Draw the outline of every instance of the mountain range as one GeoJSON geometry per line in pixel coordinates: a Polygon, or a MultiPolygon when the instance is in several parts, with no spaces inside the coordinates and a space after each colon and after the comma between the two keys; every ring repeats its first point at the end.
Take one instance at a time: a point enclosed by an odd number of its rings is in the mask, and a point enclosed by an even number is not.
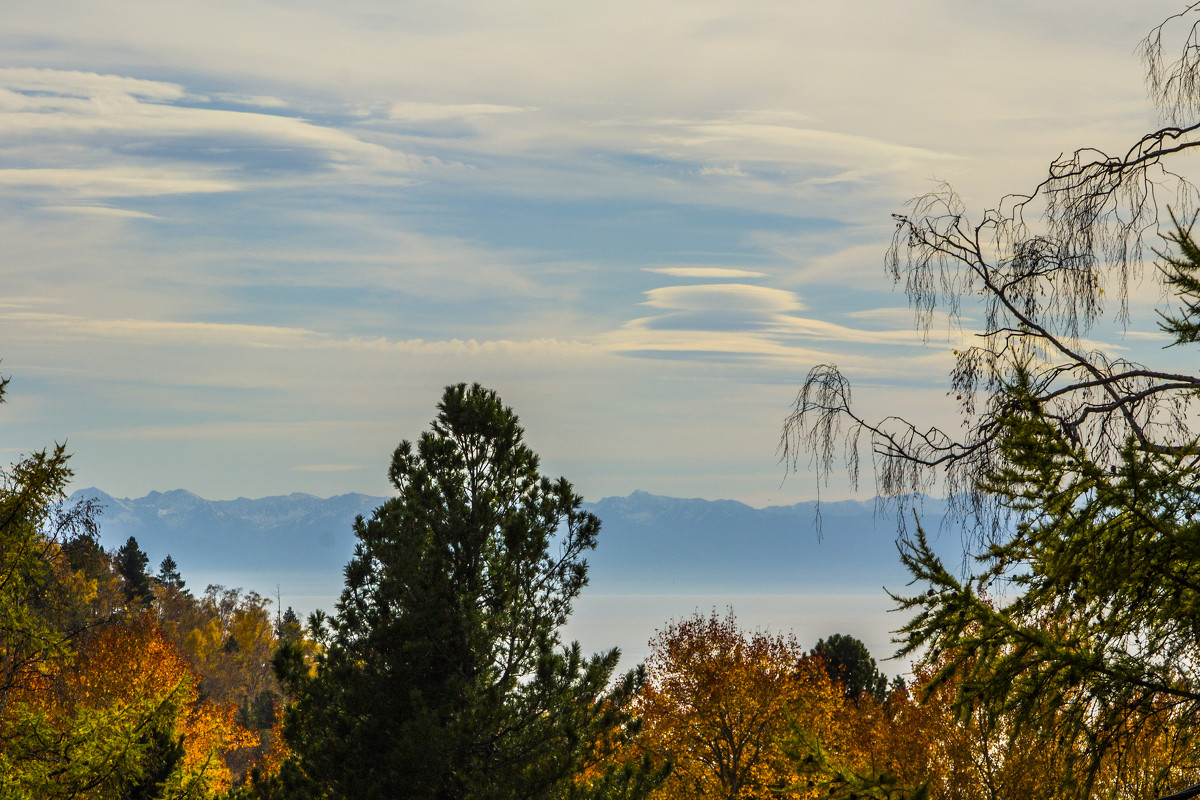
{"type": "MultiPolygon", "coordinates": [[[[598,547],[589,557],[590,593],[689,594],[708,592],[770,594],[878,592],[882,586],[902,590],[908,578],[899,561],[895,545],[896,523],[894,512],[880,509],[874,501],[822,502],[818,532],[816,502],[756,508],[735,501],[673,498],[639,492],[584,504],[603,522],[598,547]]],[[[353,553],[352,522],[357,515],[369,516],[386,498],[349,493],[324,499],[302,493],[257,499],[207,500],[185,490],[153,492],[139,499],[116,498],[94,488],[74,492],[71,500],[95,499],[103,508],[100,518],[102,545],[113,549],[133,535],[155,566],[169,553],[194,586],[229,580],[244,582],[259,574],[266,584],[246,586],[266,594],[279,582],[321,583],[323,595],[340,582],[342,569],[353,553]]],[[[942,529],[944,502],[927,497],[923,502],[923,525],[934,534],[936,548],[949,560],[962,558],[959,536],[942,529]]]]}

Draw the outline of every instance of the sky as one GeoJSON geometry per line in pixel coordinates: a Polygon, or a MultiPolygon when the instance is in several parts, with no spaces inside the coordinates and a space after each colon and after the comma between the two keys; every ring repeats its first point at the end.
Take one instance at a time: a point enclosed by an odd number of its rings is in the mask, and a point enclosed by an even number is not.
{"type": "MultiPolygon", "coordinates": [[[[638,491],[769,505],[811,499],[816,485],[807,472],[785,479],[776,451],[782,422],[809,366],[834,361],[851,377],[862,412],[939,421],[953,408],[945,396],[952,341],[937,324],[928,342],[914,332],[904,297],[883,274],[882,256],[905,200],[947,180],[974,210],[1036,183],[1053,156],[1082,145],[1121,150],[1158,121],[1145,96],[1136,43],[1179,2],[869,2],[642,0],[636,2],[265,0],[43,2],[6,7],[0,26],[0,373],[13,377],[0,418],[0,446],[9,460],[64,439],[74,454],[75,487],[96,486],[118,497],[183,487],[213,500],[300,492],[387,494],[386,469],[395,444],[426,429],[444,385],[478,381],[495,390],[519,413],[546,472],[568,477],[588,500],[638,491]]],[[[1132,332],[1151,332],[1153,320],[1142,314],[1132,332]]]]}

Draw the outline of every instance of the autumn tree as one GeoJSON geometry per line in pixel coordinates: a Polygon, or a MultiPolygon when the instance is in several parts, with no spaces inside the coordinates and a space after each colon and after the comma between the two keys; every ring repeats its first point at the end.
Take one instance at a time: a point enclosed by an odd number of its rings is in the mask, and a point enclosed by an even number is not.
{"type": "Polygon", "coordinates": [[[255,743],[252,736],[235,724],[233,707],[221,707],[199,694],[197,677],[184,657],[164,638],[151,618],[144,612],[110,621],[84,636],[69,657],[48,663],[39,678],[15,688],[5,722],[16,735],[7,741],[0,795],[7,797],[72,798],[81,796],[101,800],[138,797],[178,800],[211,797],[231,787],[233,778],[226,764],[227,754],[255,743]]]}
{"type": "MultiPolygon", "coordinates": [[[[278,742],[282,691],[271,665],[273,653],[280,643],[269,607],[270,601],[256,592],[210,584],[199,598],[187,591],[180,575],[177,580],[154,582],[154,609],[165,636],[182,652],[196,672],[199,691],[220,705],[237,709],[237,722],[258,737],[257,745],[226,752],[225,758],[230,772],[239,778],[256,768],[269,769],[280,758],[281,746],[278,742]]],[[[303,650],[312,650],[313,643],[298,626],[291,639],[303,650]]]]}
{"type": "Polygon", "coordinates": [[[76,708],[140,707],[154,712],[134,740],[150,763],[143,763],[137,775],[123,780],[126,793],[134,786],[144,786],[146,797],[200,797],[220,793],[231,786],[235,777],[227,767],[227,754],[256,744],[256,738],[236,723],[234,705],[216,703],[200,694],[200,678],[183,654],[164,636],[151,614],[142,613],[104,627],[88,639],[62,680],[62,698],[76,708]]]}
{"type": "Polygon", "coordinates": [[[654,796],[665,800],[679,798],[762,798],[775,796],[789,785],[793,768],[781,745],[795,719],[806,729],[830,735],[841,701],[841,690],[832,683],[819,663],[807,658],[794,636],[741,631],[731,611],[724,618],[713,613],[670,623],[651,640],[652,651],[646,665],[648,679],[636,706],[646,724],[639,745],[660,760],[673,764],[671,775],[654,796]]]}
{"type": "Polygon", "coordinates": [[[296,702],[288,711],[285,732],[293,754],[274,790],[323,797],[497,798],[550,798],[576,788],[574,778],[596,759],[597,744],[627,717],[624,708],[637,683],[632,674],[609,686],[619,655],[615,649],[586,659],[577,643],[562,646],[559,632],[587,578],[584,555],[596,545],[599,524],[566,480],[541,477],[538,458],[524,442],[517,416],[491,390],[462,384],[446,388],[430,431],[396,448],[388,474],[399,495],[355,523],[356,551],[346,570],[346,584],[311,673],[295,647],[286,646],[276,662],[296,702]]]}
{"type": "MultiPolygon", "coordinates": [[[[936,676],[951,656],[945,654],[915,672],[908,687],[894,689],[882,704],[869,698],[844,706],[836,740],[821,739],[801,731],[784,744],[797,767],[799,786],[815,788],[819,796],[843,800],[1007,800],[1013,798],[1052,800],[1073,794],[1090,781],[1076,767],[1076,743],[1034,727],[1017,725],[1016,713],[977,705],[973,713],[964,713],[957,677],[942,681],[936,676]]],[[[1121,747],[1108,749],[1098,764],[1089,797],[1154,799],[1187,782],[1200,765],[1188,731],[1179,718],[1164,713],[1124,740],[1121,747]]]]}
{"type": "MultiPolygon", "coordinates": [[[[184,659],[157,635],[149,618],[127,612],[124,585],[112,556],[98,547],[95,503],[66,504],[65,491],[71,474],[64,446],[27,456],[0,474],[0,798],[118,798],[148,796],[170,800],[207,796],[229,785],[219,770],[221,752],[237,745],[233,729],[221,727],[221,720],[232,717],[232,709],[223,714],[200,701],[184,659]]],[[[8,381],[0,378],[0,401],[8,381]]]]}
{"type": "Polygon", "coordinates": [[[956,353],[949,386],[961,413],[960,426],[917,426],[896,418],[870,421],[850,407],[849,380],[831,364],[810,371],[783,432],[783,454],[795,466],[801,453],[810,453],[822,474],[833,468],[841,434],[848,434],[851,474],[856,474],[858,441],[869,440],[880,492],[902,501],[942,480],[953,510],[973,534],[978,568],[962,577],[936,559],[919,529],[903,555],[922,592],[899,601],[916,616],[904,631],[906,653],[924,652],[940,665],[928,686],[954,685],[960,708],[1011,720],[1017,731],[1042,731],[1070,744],[1071,774],[1084,777],[1062,791],[1084,796],[1097,784],[1108,755],[1169,720],[1186,738],[1200,721],[1200,677],[1194,657],[1197,645],[1198,444],[1188,409],[1200,379],[1173,363],[1143,364],[1101,349],[1086,338],[1100,325],[1129,325],[1129,288],[1156,247],[1159,279],[1170,298],[1158,321],[1171,347],[1198,341],[1200,256],[1187,221],[1197,196],[1181,165],[1200,140],[1200,51],[1195,2],[1154,29],[1143,43],[1150,87],[1168,122],[1114,156],[1084,148],[1052,162],[1047,177],[1030,192],[1012,195],[974,219],[949,187],[919,198],[900,216],[884,267],[906,290],[920,329],[927,331],[936,310],[960,321],[973,314],[981,328],[956,353]],[[1178,216],[1162,213],[1170,202],[1178,216]]]}
{"type": "Polygon", "coordinates": [[[928,666],[914,675],[912,691],[898,688],[881,704],[868,697],[844,707],[840,740],[823,740],[800,731],[787,744],[797,768],[799,785],[813,788],[819,796],[843,800],[998,800],[1015,797],[1042,800],[1058,797],[1067,774],[1060,743],[1027,730],[1014,736],[1007,719],[958,713],[955,687],[944,683],[932,688],[928,682],[937,670],[928,666]]]}
{"type": "MultiPolygon", "coordinates": [[[[73,657],[72,639],[94,622],[86,612],[90,587],[86,578],[73,568],[62,546],[80,538],[94,538],[94,508],[87,506],[64,507],[65,489],[71,474],[64,445],[60,445],[28,456],[0,473],[0,724],[0,795],[31,795],[58,783],[78,789],[99,784],[104,778],[99,768],[110,759],[109,770],[137,769],[130,759],[111,758],[123,750],[121,739],[94,735],[95,717],[63,729],[56,725],[45,704],[51,676],[73,657]],[[68,765],[68,753],[74,751],[75,764],[68,765]]],[[[0,403],[10,380],[0,377],[0,403]]],[[[76,550],[85,561],[85,546],[76,550]]]]}

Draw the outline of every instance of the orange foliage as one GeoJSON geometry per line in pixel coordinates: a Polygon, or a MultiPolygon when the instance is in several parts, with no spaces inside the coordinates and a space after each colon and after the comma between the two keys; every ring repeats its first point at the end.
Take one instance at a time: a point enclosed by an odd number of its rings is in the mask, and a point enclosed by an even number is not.
{"type": "Polygon", "coordinates": [[[235,707],[218,705],[200,697],[198,689],[199,678],[186,659],[167,639],[149,613],[120,624],[106,626],[84,644],[74,665],[65,676],[66,697],[87,707],[109,707],[149,701],[157,705],[172,704],[177,708],[174,735],[183,741],[182,780],[187,783],[198,782],[215,791],[223,791],[233,782],[223,756],[228,752],[257,744],[257,737],[241,728],[234,720],[235,707]]]}

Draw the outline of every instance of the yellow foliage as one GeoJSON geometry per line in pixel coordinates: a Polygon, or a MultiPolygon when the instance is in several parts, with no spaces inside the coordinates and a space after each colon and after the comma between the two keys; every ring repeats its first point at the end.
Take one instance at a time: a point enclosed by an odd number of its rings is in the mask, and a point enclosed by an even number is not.
{"type": "Polygon", "coordinates": [[[775,798],[792,784],[793,768],[782,744],[793,723],[833,738],[839,729],[842,692],[817,665],[809,662],[793,636],[741,632],[732,613],[723,618],[714,614],[671,623],[655,637],[647,664],[648,682],[637,704],[645,726],[639,745],[657,759],[672,762],[674,771],[654,796],[663,800],[682,800],[694,798],[775,798]]]}

